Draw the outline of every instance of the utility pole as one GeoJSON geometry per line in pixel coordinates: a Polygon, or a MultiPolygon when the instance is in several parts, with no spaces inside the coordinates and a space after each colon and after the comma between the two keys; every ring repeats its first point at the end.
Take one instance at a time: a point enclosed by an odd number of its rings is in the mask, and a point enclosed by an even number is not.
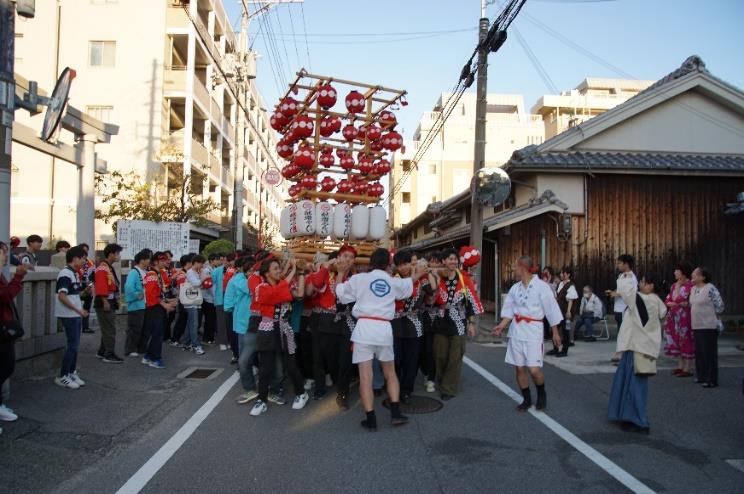
{"type": "Polygon", "coordinates": [[[10,235],[10,213],[12,129],[14,117],[14,106],[15,90],[14,67],[15,11],[15,3],[10,0],[0,0],[0,51],[0,205],[0,240],[8,242],[10,235]]]}
{"type": "Polygon", "coordinates": [[[243,184],[245,173],[244,158],[245,150],[246,116],[244,111],[246,107],[247,79],[246,63],[248,55],[247,40],[249,16],[247,3],[243,0],[241,7],[241,26],[239,38],[239,69],[241,73],[241,78],[238,84],[237,127],[237,136],[236,140],[237,148],[235,163],[233,206],[234,243],[238,249],[242,248],[243,242],[243,184]]]}
{"type": "MultiPolygon", "coordinates": [[[[483,235],[483,209],[476,199],[476,179],[478,171],[485,166],[485,158],[487,111],[487,59],[490,47],[485,43],[489,30],[489,21],[486,17],[486,0],[481,0],[481,17],[479,23],[479,40],[477,66],[476,111],[473,175],[471,183],[471,225],[470,242],[478,251],[482,253],[483,235]]],[[[472,273],[476,289],[480,294],[481,270],[481,262],[474,267],[472,273]]]]}

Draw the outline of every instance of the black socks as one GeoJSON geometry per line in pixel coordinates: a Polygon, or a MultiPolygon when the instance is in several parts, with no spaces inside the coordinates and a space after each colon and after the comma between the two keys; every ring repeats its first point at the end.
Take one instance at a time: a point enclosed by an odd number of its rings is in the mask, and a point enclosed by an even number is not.
{"type": "Polygon", "coordinates": [[[394,402],[390,402],[391,417],[391,421],[392,425],[397,426],[406,424],[409,418],[401,414],[400,409],[400,402],[394,402]]]}
{"type": "Polygon", "coordinates": [[[529,387],[521,389],[523,397],[523,402],[516,409],[521,412],[528,410],[532,404],[530,388],[529,387]]]}
{"type": "Polygon", "coordinates": [[[366,412],[366,419],[361,422],[361,426],[365,428],[370,431],[375,431],[377,428],[376,415],[374,410],[366,412]]]}
{"type": "Polygon", "coordinates": [[[546,408],[547,403],[545,389],[545,385],[543,384],[541,385],[536,385],[537,391],[537,395],[536,410],[542,410],[546,408]]]}

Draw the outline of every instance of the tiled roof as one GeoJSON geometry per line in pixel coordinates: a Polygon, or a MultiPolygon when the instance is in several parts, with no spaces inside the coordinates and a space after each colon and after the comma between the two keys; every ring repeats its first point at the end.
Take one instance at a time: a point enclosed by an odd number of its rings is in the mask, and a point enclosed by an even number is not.
{"type": "Polygon", "coordinates": [[[535,146],[516,151],[508,167],[517,170],[522,169],[545,168],[564,168],[588,170],[628,170],[709,172],[744,173],[744,155],[681,154],[677,153],[643,152],[603,152],[581,151],[557,152],[536,152],[535,146]]]}

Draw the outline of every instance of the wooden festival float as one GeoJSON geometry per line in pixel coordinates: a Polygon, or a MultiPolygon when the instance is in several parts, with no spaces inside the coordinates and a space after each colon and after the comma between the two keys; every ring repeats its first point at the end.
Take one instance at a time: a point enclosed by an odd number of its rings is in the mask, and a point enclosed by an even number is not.
{"type": "Polygon", "coordinates": [[[356,247],[359,262],[365,262],[386,234],[386,210],[380,204],[384,189],[381,180],[392,170],[390,154],[404,146],[402,136],[394,130],[398,122],[393,111],[406,104],[406,91],[307,73],[303,68],[278,103],[270,120],[272,128],[282,135],[277,145],[278,154],[287,161],[281,170],[282,177],[294,183],[288,188],[289,198],[280,218],[280,229],[288,250],[297,258],[312,260],[316,253],[329,253],[346,243],[356,247]]]}

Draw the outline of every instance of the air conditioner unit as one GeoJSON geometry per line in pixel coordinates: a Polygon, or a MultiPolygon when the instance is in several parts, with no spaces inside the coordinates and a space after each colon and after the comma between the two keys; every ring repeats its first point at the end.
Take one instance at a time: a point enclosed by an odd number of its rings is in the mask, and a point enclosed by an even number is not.
{"type": "Polygon", "coordinates": [[[237,64],[238,59],[237,55],[233,53],[228,53],[230,54],[226,54],[222,64],[222,68],[226,77],[231,78],[235,77],[238,63],[237,64]]]}

